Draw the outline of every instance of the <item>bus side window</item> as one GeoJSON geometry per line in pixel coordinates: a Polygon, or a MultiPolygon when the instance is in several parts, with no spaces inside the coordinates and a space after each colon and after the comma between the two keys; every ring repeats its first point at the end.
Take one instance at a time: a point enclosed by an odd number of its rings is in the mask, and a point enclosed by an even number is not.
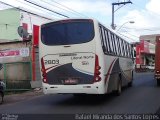
{"type": "Polygon", "coordinates": [[[129,43],[129,57],[132,58],[131,50],[132,52],[131,48],[131,45],[129,43]]]}
{"type": "Polygon", "coordinates": [[[123,52],[123,56],[124,58],[126,54],[125,50],[126,52],[125,48],[125,44],[124,40],[122,40],[122,44],[123,52]]]}
{"type": "Polygon", "coordinates": [[[110,51],[111,49],[110,54],[113,54],[114,53],[113,46],[112,42],[111,33],[112,32],[108,31],[109,40],[110,48],[111,48],[110,51]]]}
{"type": "Polygon", "coordinates": [[[104,40],[103,30],[102,26],[98,27],[100,28],[100,34],[102,47],[104,54],[106,50],[104,40]]]}
{"type": "Polygon", "coordinates": [[[119,37],[115,34],[109,30],[104,27],[102,26],[104,25],[99,24],[99,29],[101,41],[101,43],[104,54],[108,54],[115,55],[119,56],[132,58],[132,49],[130,44],[121,38],[119,37]]]}
{"type": "Polygon", "coordinates": [[[126,41],[122,40],[123,46],[122,44],[123,47],[123,49],[124,55],[122,56],[126,57],[126,51],[125,46],[125,42],[126,41]]]}
{"type": "Polygon", "coordinates": [[[107,46],[108,53],[109,52],[110,54],[111,50],[109,40],[108,30],[105,30],[106,37],[105,35],[106,38],[107,46]]]}
{"type": "Polygon", "coordinates": [[[132,58],[132,48],[130,44],[129,45],[129,57],[132,58]]]}
{"type": "Polygon", "coordinates": [[[114,55],[116,55],[115,42],[114,43],[115,39],[114,41],[114,35],[111,31],[111,35],[112,43],[113,51],[114,55]]]}
{"type": "Polygon", "coordinates": [[[117,55],[115,42],[114,34],[112,32],[112,39],[114,51],[114,54],[117,55]]]}
{"type": "Polygon", "coordinates": [[[118,43],[117,37],[118,36],[114,35],[114,39],[116,51],[116,52],[119,57],[119,53],[118,45],[117,41],[118,43]]]}
{"type": "Polygon", "coordinates": [[[128,49],[127,54],[128,52],[128,57],[130,57],[130,54],[129,43],[127,43],[127,47],[128,49]]]}
{"type": "Polygon", "coordinates": [[[121,55],[119,56],[124,56],[123,45],[121,37],[119,40],[121,52],[121,55]]]}
{"type": "Polygon", "coordinates": [[[135,51],[132,45],[131,48],[131,58],[135,58],[133,57],[137,55],[135,55],[135,51]]]}
{"type": "Polygon", "coordinates": [[[127,57],[129,57],[129,46],[127,45],[129,45],[126,41],[126,49],[127,57]]]}
{"type": "Polygon", "coordinates": [[[123,56],[127,57],[127,46],[126,41],[123,40],[124,44],[124,51],[125,55],[123,56]]]}
{"type": "Polygon", "coordinates": [[[106,38],[105,35],[106,37],[105,32],[105,28],[103,26],[102,32],[103,40],[105,48],[104,54],[105,53],[106,55],[108,51],[107,48],[106,38]]]}
{"type": "Polygon", "coordinates": [[[117,37],[117,43],[119,54],[120,57],[121,55],[121,51],[120,44],[120,40],[118,36],[117,37]]]}

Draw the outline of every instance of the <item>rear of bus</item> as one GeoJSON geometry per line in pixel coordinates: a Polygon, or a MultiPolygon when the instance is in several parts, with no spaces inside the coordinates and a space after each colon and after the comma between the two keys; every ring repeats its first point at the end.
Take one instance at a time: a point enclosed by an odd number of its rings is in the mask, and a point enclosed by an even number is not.
{"type": "Polygon", "coordinates": [[[95,30],[97,24],[93,20],[89,19],[69,19],[65,20],[61,20],[41,25],[41,40],[39,44],[40,62],[43,91],[45,94],[60,93],[78,93],[95,94],[99,94],[104,93],[103,87],[98,87],[101,83],[101,68],[99,64],[99,59],[97,53],[96,47],[97,41],[95,40],[100,38],[95,30]]]}

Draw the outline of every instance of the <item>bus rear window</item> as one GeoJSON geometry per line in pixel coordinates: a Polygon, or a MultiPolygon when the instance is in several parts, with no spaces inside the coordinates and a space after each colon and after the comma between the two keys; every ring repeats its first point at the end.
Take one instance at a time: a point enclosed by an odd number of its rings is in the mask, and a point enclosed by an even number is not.
{"type": "Polygon", "coordinates": [[[41,37],[42,43],[44,43],[46,45],[67,45],[74,44],[85,43],[91,41],[94,37],[94,30],[93,21],[91,20],[65,20],[67,21],[62,21],[54,22],[43,25],[42,24],[41,31],[41,37]]]}

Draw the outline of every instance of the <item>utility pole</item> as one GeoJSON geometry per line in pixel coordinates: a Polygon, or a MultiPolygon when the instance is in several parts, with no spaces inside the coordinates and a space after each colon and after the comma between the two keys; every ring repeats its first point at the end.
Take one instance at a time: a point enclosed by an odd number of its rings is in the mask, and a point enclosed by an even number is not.
{"type": "Polygon", "coordinates": [[[112,3],[112,22],[111,26],[114,31],[116,27],[114,23],[114,11],[115,13],[114,6],[117,5],[121,5],[121,4],[125,5],[131,3],[131,4],[133,3],[129,0],[126,2],[125,1],[125,0],[123,1],[125,2],[112,3]]]}

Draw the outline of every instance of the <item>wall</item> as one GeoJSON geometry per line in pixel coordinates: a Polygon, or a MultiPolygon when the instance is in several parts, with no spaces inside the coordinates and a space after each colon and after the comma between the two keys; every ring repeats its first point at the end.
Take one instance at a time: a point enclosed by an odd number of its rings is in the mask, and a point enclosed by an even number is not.
{"type": "Polygon", "coordinates": [[[12,53],[18,54],[14,51],[19,51],[19,49],[29,47],[30,52],[29,57],[16,56],[8,57],[7,56],[3,57],[2,56],[4,55],[0,55],[0,63],[2,63],[6,65],[4,68],[6,69],[4,70],[3,68],[0,72],[0,79],[6,79],[10,81],[21,80],[33,80],[34,82],[38,81],[38,85],[41,81],[40,76],[39,65],[38,50],[39,32],[39,28],[41,24],[52,21],[51,20],[51,19],[44,18],[43,16],[39,16],[29,13],[17,10],[12,8],[13,9],[9,9],[0,11],[0,16],[3,16],[3,19],[0,20],[0,25],[2,24],[2,27],[0,26],[0,31],[2,31],[0,34],[0,43],[1,43],[5,42],[4,44],[0,44],[0,52],[1,50],[4,51],[11,50],[11,52],[5,52],[8,54],[14,54],[12,53]],[[29,33],[34,36],[32,38],[32,44],[27,44],[27,45],[23,42],[21,42],[20,41],[24,40],[18,35],[17,28],[20,26],[24,26],[28,33],[29,33]],[[6,42],[11,41],[16,41],[14,40],[19,41],[19,42],[12,43],[6,43],[6,42]],[[7,28],[6,25],[6,24],[8,24],[7,28]],[[25,63],[29,63],[30,64],[25,64],[25,63]],[[31,69],[31,70],[28,69],[32,68],[31,69]]]}
{"type": "Polygon", "coordinates": [[[153,34],[149,35],[142,35],[140,36],[140,40],[144,40],[149,42],[153,44],[157,43],[156,42],[156,36],[160,35],[160,34],[153,34]]]}
{"type": "Polygon", "coordinates": [[[24,22],[27,26],[26,26],[27,28],[27,32],[31,34],[33,34],[33,27],[34,25],[39,26],[44,23],[51,21],[51,19],[45,18],[43,16],[33,15],[33,14],[21,11],[14,8],[9,8],[11,9],[0,10],[0,32],[1,30],[0,35],[0,42],[15,41],[19,40],[22,41],[22,39],[19,35],[17,31],[17,30],[19,26],[23,26],[24,22]]]}
{"type": "Polygon", "coordinates": [[[24,42],[19,41],[19,42],[2,43],[0,44],[0,63],[5,63],[20,62],[26,62],[31,61],[31,53],[30,51],[31,51],[30,44],[27,43],[27,44],[24,42]],[[19,51],[23,48],[28,48],[30,50],[29,56],[25,57],[24,57],[20,55],[11,55],[9,56],[5,55],[4,58],[1,54],[4,53],[6,54],[6,52],[13,51],[19,51]]]}
{"type": "Polygon", "coordinates": [[[0,79],[4,80],[6,83],[7,89],[28,89],[31,87],[30,82],[32,79],[31,59],[31,54],[32,56],[31,49],[31,43],[26,43],[19,41],[16,42],[5,43],[1,43],[0,46],[0,63],[3,64],[3,68],[4,69],[0,70],[0,79]]]}
{"type": "Polygon", "coordinates": [[[13,9],[1,10],[0,11],[0,40],[1,38],[0,42],[6,42],[6,40],[9,41],[14,41],[20,38],[17,32],[17,29],[20,24],[20,15],[19,11],[16,11],[16,10],[12,8],[13,9]]]}

